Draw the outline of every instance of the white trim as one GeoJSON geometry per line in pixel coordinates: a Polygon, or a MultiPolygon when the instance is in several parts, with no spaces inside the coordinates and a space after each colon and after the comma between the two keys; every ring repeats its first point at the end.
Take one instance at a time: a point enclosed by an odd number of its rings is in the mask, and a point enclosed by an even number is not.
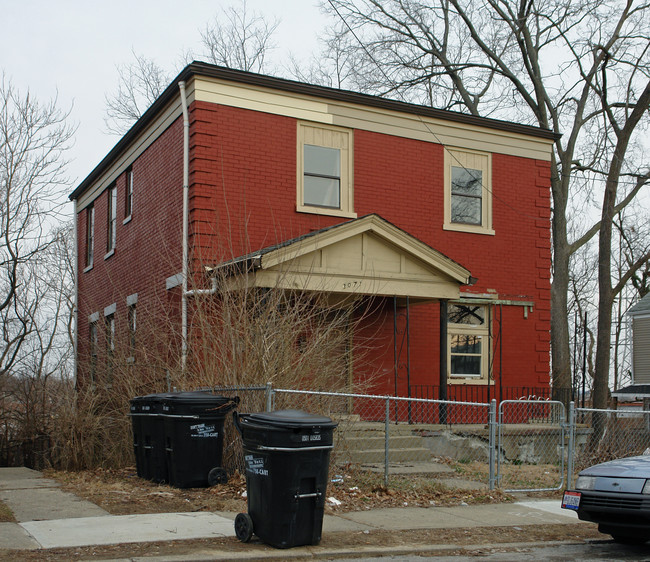
{"type": "Polygon", "coordinates": [[[104,308],[104,315],[105,317],[116,314],[116,303],[114,303],[104,308]]]}
{"type": "Polygon", "coordinates": [[[136,304],[138,300],[138,293],[134,293],[126,297],[126,305],[128,306],[132,306],[136,304]]]}
{"type": "Polygon", "coordinates": [[[99,312],[94,312],[88,316],[88,322],[90,323],[94,323],[99,321],[99,312]]]}

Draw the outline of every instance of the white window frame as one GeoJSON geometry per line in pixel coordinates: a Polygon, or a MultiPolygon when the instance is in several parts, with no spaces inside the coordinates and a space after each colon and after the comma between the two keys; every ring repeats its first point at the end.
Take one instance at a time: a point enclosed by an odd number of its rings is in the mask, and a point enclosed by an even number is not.
{"type": "Polygon", "coordinates": [[[95,209],[93,204],[91,204],[87,207],[86,214],[86,257],[85,255],[86,263],[84,268],[84,272],[91,270],[93,268],[94,256],[94,243],[95,235],[94,237],[95,223],[95,209]]]}
{"type": "Polygon", "coordinates": [[[443,229],[448,230],[490,235],[495,235],[492,223],[492,155],[489,153],[470,150],[445,147],[444,154],[444,220],[443,229]],[[451,183],[452,173],[452,167],[460,167],[482,171],[481,216],[481,224],[477,225],[461,223],[452,221],[452,187],[451,183]]]}
{"type": "Polygon", "coordinates": [[[134,180],[133,171],[132,167],[129,167],[126,172],[125,202],[125,217],[123,221],[123,225],[127,223],[131,220],[133,211],[133,198],[134,180]]]}
{"type": "Polygon", "coordinates": [[[105,259],[111,256],[115,252],[116,242],[117,216],[117,187],[114,183],[107,191],[107,252],[103,259],[105,259]]]}
{"type": "Polygon", "coordinates": [[[298,212],[310,213],[349,218],[358,217],[354,211],[353,166],[353,130],[343,128],[310,123],[299,122],[297,134],[297,193],[296,208],[298,212]],[[340,150],[340,206],[336,208],[307,205],[304,200],[304,149],[305,145],[317,146],[325,148],[332,148],[340,150]]]}
{"type": "Polygon", "coordinates": [[[491,346],[490,329],[491,315],[490,306],[484,303],[450,302],[449,306],[455,305],[466,306],[479,306],[484,308],[484,315],[485,321],[484,325],[458,324],[449,321],[447,331],[448,336],[447,351],[447,362],[448,382],[451,384],[462,384],[481,385],[494,384],[494,381],[490,380],[489,373],[489,359],[491,346]],[[482,339],[481,348],[481,369],[480,376],[470,375],[456,375],[452,374],[452,335],[465,335],[478,336],[482,339]]]}
{"type": "Polygon", "coordinates": [[[137,330],[137,306],[138,294],[135,293],[126,297],[127,313],[128,334],[129,356],[127,358],[127,363],[135,363],[136,332],[137,330]]]}

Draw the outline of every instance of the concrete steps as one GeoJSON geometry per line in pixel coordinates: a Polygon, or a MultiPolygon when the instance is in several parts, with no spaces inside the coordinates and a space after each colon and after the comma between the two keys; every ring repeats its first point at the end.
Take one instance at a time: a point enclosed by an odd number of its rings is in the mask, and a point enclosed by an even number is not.
{"type": "MultiPolygon", "coordinates": [[[[383,463],[385,459],[385,428],[383,424],[360,423],[340,424],[336,434],[338,452],[343,454],[348,462],[361,464],[376,463],[383,463]]],[[[389,425],[389,462],[396,463],[427,461],[432,457],[431,451],[423,445],[421,437],[413,433],[413,426],[406,425],[389,425]]]]}

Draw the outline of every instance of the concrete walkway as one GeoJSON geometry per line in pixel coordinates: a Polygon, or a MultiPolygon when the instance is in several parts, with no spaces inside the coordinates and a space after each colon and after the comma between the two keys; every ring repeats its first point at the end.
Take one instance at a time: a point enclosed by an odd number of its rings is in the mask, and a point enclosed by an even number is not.
{"type": "MultiPolygon", "coordinates": [[[[0,498],[14,513],[18,523],[0,523],[0,549],[41,549],[158,541],[235,536],[233,522],[236,514],[204,512],[112,516],[97,506],[59,489],[56,482],[45,478],[38,472],[23,468],[0,468],[0,498]]],[[[576,514],[560,509],[558,500],[470,506],[419,508],[412,507],[379,509],[324,516],[323,534],[347,531],[430,529],[536,525],[557,523],[568,524],[577,522],[576,514]]]]}

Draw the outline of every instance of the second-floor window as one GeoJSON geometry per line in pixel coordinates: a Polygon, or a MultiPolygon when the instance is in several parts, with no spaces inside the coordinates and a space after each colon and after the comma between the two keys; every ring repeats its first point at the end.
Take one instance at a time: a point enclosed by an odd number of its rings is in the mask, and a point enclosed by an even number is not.
{"type": "Polygon", "coordinates": [[[354,217],[352,169],[352,131],[346,129],[301,123],[298,123],[298,176],[297,211],[337,216],[354,217]]]}
{"type": "Polygon", "coordinates": [[[95,217],[94,206],[90,205],[86,211],[86,261],[85,266],[89,268],[93,266],[94,252],[94,227],[95,217]]]}
{"type": "Polygon", "coordinates": [[[114,185],[108,189],[107,233],[107,253],[111,252],[115,249],[116,237],[117,207],[117,189],[114,185]]]}
{"type": "Polygon", "coordinates": [[[126,174],[125,201],[125,220],[131,217],[132,213],[133,199],[133,195],[134,179],[133,172],[132,168],[128,168],[126,174]]]}
{"type": "Polygon", "coordinates": [[[491,154],[450,148],[445,148],[445,196],[444,229],[486,234],[494,234],[492,227],[492,192],[491,169],[491,154]]]}

